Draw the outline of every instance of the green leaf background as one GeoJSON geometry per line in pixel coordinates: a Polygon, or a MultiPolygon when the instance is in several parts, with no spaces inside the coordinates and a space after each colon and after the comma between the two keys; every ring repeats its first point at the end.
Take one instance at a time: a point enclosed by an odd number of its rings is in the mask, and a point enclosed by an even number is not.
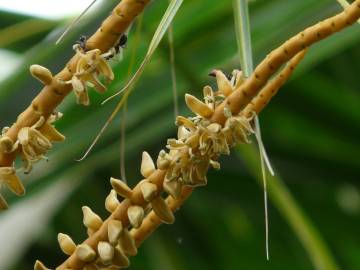
{"type": "MultiPolygon", "coordinates": [[[[177,214],[175,225],[162,225],[141,247],[137,256],[131,259],[131,269],[163,270],[202,269],[321,269],[312,258],[324,248],[326,254],[338,269],[360,269],[360,186],[359,182],[360,158],[360,79],[358,75],[360,68],[360,26],[356,24],[348,29],[313,46],[292,78],[260,115],[263,140],[276,172],[276,179],[269,178],[269,195],[278,199],[270,200],[270,262],[266,261],[262,186],[256,182],[261,173],[257,154],[252,146],[244,146],[230,156],[222,158],[222,170],[210,172],[208,186],[198,189],[177,214]],[[309,228],[309,239],[319,239],[304,244],[304,239],[296,228],[309,228]]],[[[101,102],[124,86],[128,77],[128,67],[135,38],[133,27],[129,34],[129,42],[122,61],[116,59],[112,61],[116,77],[108,92],[103,97],[91,90],[91,107],[76,106],[72,93],[59,108],[65,115],[56,125],[68,137],[64,143],[56,145],[49,155],[49,160],[38,163],[31,175],[21,175],[27,189],[27,196],[18,198],[3,190],[11,209],[0,214],[0,270],[32,269],[34,261],[39,258],[49,267],[55,267],[66,258],[57,245],[56,236],[58,232],[68,233],[78,243],[86,237],[82,223],[81,206],[88,205],[105,219],[104,200],[110,189],[109,176],[120,177],[120,117],[116,118],[87,159],[79,163],[74,160],[82,155],[115,106],[116,100],[101,106],[101,102]]],[[[0,126],[10,125],[41,88],[28,72],[29,65],[35,63],[49,67],[54,73],[60,69],[72,53],[71,46],[81,34],[91,34],[117,1],[112,0],[103,2],[100,8],[88,14],[58,47],[53,44],[68,22],[46,20],[0,11],[0,46],[17,54],[21,63],[7,78],[0,82],[0,126]],[[17,33],[10,29],[17,25],[17,33]]],[[[229,73],[238,66],[239,61],[234,25],[232,1],[197,0],[184,2],[173,22],[175,58],[180,113],[186,115],[190,113],[184,106],[183,96],[186,91],[200,97],[203,85],[216,83],[206,74],[214,68],[220,68],[229,73]]],[[[154,158],[170,136],[175,136],[171,74],[168,43],[163,40],[145,70],[128,102],[126,153],[126,169],[128,184],[133,187],[140,178],[139,172],[141,152],[146,149],[154,158]]],[[[253,56],[255,65],[274,48],[305,27],[340,11],[342,7],[334,0],[256,0],[249,3],[253,56]]],[[[144,14],[140,40],[136,54],[136,67],[141,63],[153,34],[167,6],[168,1],[153,1],[144,14]]]]}

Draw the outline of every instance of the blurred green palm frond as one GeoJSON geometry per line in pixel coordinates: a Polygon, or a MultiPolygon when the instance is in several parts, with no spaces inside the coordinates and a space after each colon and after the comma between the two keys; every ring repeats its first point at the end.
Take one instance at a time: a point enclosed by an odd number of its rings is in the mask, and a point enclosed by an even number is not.
{"type": "MultiPolygon", "coordinates": [[[[281,178],[305,215],[320,235],[340,269],[360,269],[360,185],[359,181],[360,159],[360,78],[357,73],[360,69],[360,25],[355,25],[311,48],[304,61],[291,79],[261,114],[262,136],[276,172],[281,178]]],[[[9,248],[4,259],[0,254],[0,270],[31,269],[35,260],[41,257],[46,265],[55,266],[65,259],[57,244],[56,236],[59,231],[71,235],[77,243],[86,237],[82,224],[81,205],[88,205],[103,217],[107,216],[103,203],[110,189],[109,177],[120,177],[120,117],[115,119],[88,157],[81,163],[74,161],[83,154],[116,105],[113,101],[101,106],[101,102],[123,87],[128,78],[128,69],[135,40],[134,26],[129,35],[128,44],[122,61],[115,57],[112,61],[116,78],[104,96],[91,91],[91,106],[85,107],[76,105],[74,95],[70,94],[58,109],[65,115],[56,125],[68,137],[64,143],[56,144],[49,156],[49,160],[38,163],[31,175],[21,175],[27,190],[26,197],[16,197],[2,190],[11,205],[8,213],[0,213],[0,239],[6,239],[9,248]],[[38,208],[50,195],[52,203],[38,208]],[[20,217],[28,217],[26,223],[20,217]]],[[[255,180],[260,172],[259,164],[245,147],[241,152],[221,159],[222,170],[210,172],[208,186],[199,188],[176,215],[176,224],[169,226],[161,226],[141,247],[137,256],[131,259],[131,269],[161,270],[238,269],[314,269],[311,258],[294,232],[286,216],[279,206],[270,202],[270,262],[266,261],[264,250],[263,190],[255,180]]],[[[87,15],[57,47],[53,44],[67,23],[36,18],[0,11],[0,47],[16,57],[18,63],[0,83],[0,127],[10,125],[42,87],[28,72],[29,65],[36,63],[49,67],[55,74],[73,53],[71,47],[80,35],[92,33],[117,0],[104,2],[101,8],[87,15]],[[17,29],[16,36],[3,35],[12,29],[17,29]]],[[[188,115],[183,98],[185,91],[201,97],[203,85],[216,83],[206,74],[214,68],[221,68],[227,73],[240,66],[234,27],[232,1],[185,1],[175,17],[173,34],[179,106],[180,114],[188,115]]],[[[141,152],[146,149],[154,158],[165,144],[166,138],[175,136],[171,74],[168,43],[164,40],[160,44],[129,99],[126,127],[126,171],[129,185],[133,186],[140,177],[139,173],[141,152]]],[[[278,45],[305,27],[340,11],[342,7],[334,0],[273,1],[257,0],[249,3],[254,66],[278,45]]],[[[167,6],[169,1],[153,1],[144,14],[135,67],[141,63],[154,32],[167,6]]]]}

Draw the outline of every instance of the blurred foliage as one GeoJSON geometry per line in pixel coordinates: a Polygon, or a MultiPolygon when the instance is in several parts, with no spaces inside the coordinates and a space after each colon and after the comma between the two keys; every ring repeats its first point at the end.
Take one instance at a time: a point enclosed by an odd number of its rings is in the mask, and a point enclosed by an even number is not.
{"type": "MultiPolygon", "coordinates": [[[[360,269],[360,187],[359,182],[360,154],[360,79],[357,74],[360,69],[360,26],[356,25],[314,46],[293,77],[261,114],[262,136],[275,169],[317,233],[321,235],[340,269],[360,269]]],[[[208,187],[198,189],[178,213],[176,223],[171,226],[162,226],[146,241],[132,261],[131,269],[179,270],[184,269],[314,269],[311,259],[279,206],[270,202],[270,263],[265,257],[263,206],[262,188],[255,180],[260,173],[260,166],[247,149],[242,149],[240,155],[235,153],[222,159],[222,170],[210,173],[208,187]]],[[[11,206],[7,214],[0,213],[0,228],[5,228],[6,219],[33,211],[45,212],[33,202],[41,199],[52,186],[65,195],[57,206],[45,205],[49,218],[33,215],[21,223],[15,221],[15,225],[0,233],[10,235],[1,248],[1,253],[14,247],[20,227],[33,237],[21,236],[22,248],[14,249],[6,264],[0,261],[3,270],[32,269],[35,259],[40,258],[49,266],[55,266],[65,259],[57,244],[56,238],[57,232],[65,232],[79,242],[85,238],[85,230],[82,225],[81,206],[87,204],[103,217],[108,216],[103,206],[105,198],[110,189],[109,176],[120,176],[120,117],[115,120],[87,159],[80,163],[74,160],[82,155],[115,106],[115,100],[101,107],[100,102],[125,85],[135,35],[131,30],[123,61],[112,60],[117,78],[103,97],[91,91],[91,107],[76,106],[72,93],[59,108],[64,114],[57,127],[68,137],[64,144],[57,144],[49,156],[49,162],[40,162],[30,175],[22,175],[28,195],[22,199],[5,192],[11,206]],[[42,227],[41,233],[34,234],[33,230],[35,226],[42,227]],[[73,188],[59,186],[59,180],[73,188]]],[[[174,21],[174,40],[180,107],[181,114],[188,114],[182,98],[185,91],[200,96],[204,84],[215,84],[206,74],[215,67],[229,72],[238,66],[238,59],[231,1],[198,0],[184,2],[174,21]]],[[[21,54],[21,65],[5,80],[0,82],[0,126],[10,125],[40,89],[40,84],[29,76],[28,65],[35,63],[49,67],[55,74],[72,54],[71,46],[80,35],[92,33],[117,0],[105,1],[101,9],[87,15],[58,47],[53,44],[66,23],[58,21],[46,21],[1,11],[0,31],[15,25],[38,21],[39,29],[32,27],[33,33],[28,32],[11,43],[6,43],[6,36],[0,36],[7,49],[21,54]]],[[[168,44],[164,40],[158,49],[129,100],[127,123],[126,158],[128,183],[132,186],[140,179],[139,171],[141,152],[146,149],[154,157],[165,144],[165,139],[175,135],[168,44]]],[[[255,65],[271,50],[302,29],[341,10],[341,6],[334,0],[308,0],[298,1],[276,0],[257,0],[250,3],[250,14],[253,52],[255,65]]],[[[158,23],[166,7],[167,1],[153,1],[144,14],[142,32],[136,62],[140,63],[158,23]]]]}

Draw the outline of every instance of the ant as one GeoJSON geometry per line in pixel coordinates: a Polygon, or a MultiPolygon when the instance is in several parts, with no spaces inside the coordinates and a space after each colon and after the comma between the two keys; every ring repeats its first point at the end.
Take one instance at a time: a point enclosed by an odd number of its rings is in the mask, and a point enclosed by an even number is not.
{"type": "Polygon", "coordinates": [[[126,47],[127,39],[128,39],[126,34],[122,34],[119,40],[114,46],[112,49],[112,53],[104,58],[107,60],[108,60],[112,58],[120,52],[120,48],[124,48],[126,47]]]}
{"type": "Polygon", "coordinates": [[[77,46],[75,47],[81,48],[85,53],[87,50],[86,45],[87,37],[85,35],[81,35],[83,36],[80,36],[79,40],[76,41],[74,47],[77,46]]]}
{"type": "MultiPolygon", "coordinates": [[[[120,37],[119,41],[115,44],[113,48],[110,50],[108,55],[104,57],[106,60],[110,60],[112,58],[120,52],[120,48],[125,48],[127,42],[127,38],[128,39],[126,34],[122,34],[120,37]]],[[[78,48],[80,48],[85,52],[89,50],[86,48],[87,38],[85,35],[81,35],[83,36],[80,36],[79,40],[76,41],[74,46],[78,48]]]]}

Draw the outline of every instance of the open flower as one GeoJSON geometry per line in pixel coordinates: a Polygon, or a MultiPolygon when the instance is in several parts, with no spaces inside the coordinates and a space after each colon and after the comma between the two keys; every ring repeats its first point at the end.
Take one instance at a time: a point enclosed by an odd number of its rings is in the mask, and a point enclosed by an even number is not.
{"type": "Polygon", "coordinates": [[[45,158],[46,153],[52,148],[52,142],[57,142],[62,141],[66,138],[53,126],[53,122],[59,119],[62,115],[62,114],[58,112],[50,115],[46,122],[45,119],[42,115],[36,124],[31,127],[25,127],[21,128],[18,134],[16,143],[14,144],[13,151],[21,146],[20,153],[24,162],[23,166],[26,173],[30,172],[34,163],[41,159],[45,158]]]}
{"type": "Polygon", "coordinates": [[[51,149],[52,145],[49,139],[45,136],[39,131],[32,127],[25,127],[20,130],[18,136],[18,141],[21,146],[21,152],[25,165],[24,163],[25,172],[30,172],[32,168],[32,164],[36,162],[41,159],[45,158],[45,155],[49,149],[51,149]]]}
{"type": "Polygon", "coordinates": [[[176,120],[178,127],[178,139],[169,139],[167,142],[168,154],[163,149],[160,153],[157,160],[158,168],[166,170],[165,182],[179,181],[182,184],[193,186],[205,185],[207,182],[206,175],[210,166],[216,169],[220,168],[219,162],[217,161],[220,155],[228,155],[230,152],[230,147],[238,143],[250,143],[248,136],[254,132],[250,123],[255,115],[248,117],[241,115],[236,115],[234,117],[228,108],[223,109],[227,119],[224,127],[217,123],[211,122],[210,118],[217,105],[216,97],[229,95],[242,81],[241,72],[237,71],[233,72],[233,76],[230,80],[220,71],[215,71],[218,85],[218,90],[215,94],[210,85],[203,88],[204,99],[204,103],[191,95],[186,95],[186,102],[188,106],[196,115],[195,117],[186,118],[179,115],[176,120]]]}
{"type": "Polygon", "coordinates": [[[104,93],[106,90],[105,84],[104,86],[99,79],[100,74],[105,78],[106,82],[110,82],[114,79],[114,75],[112,70],[110,66],[106,60],[107,53],[101,54],[101,50],[96,49],[85,52],[78,46],[75,46],[75,49],[79,58],[76,67],[76,71],[73,76],[71,80],[66,83],[71,83],[77,100],[77,103],[85,105],[89,105],[89,99],[88,95],[87,86],[95,87],[93,88],[100,93],[104,93]]]}

